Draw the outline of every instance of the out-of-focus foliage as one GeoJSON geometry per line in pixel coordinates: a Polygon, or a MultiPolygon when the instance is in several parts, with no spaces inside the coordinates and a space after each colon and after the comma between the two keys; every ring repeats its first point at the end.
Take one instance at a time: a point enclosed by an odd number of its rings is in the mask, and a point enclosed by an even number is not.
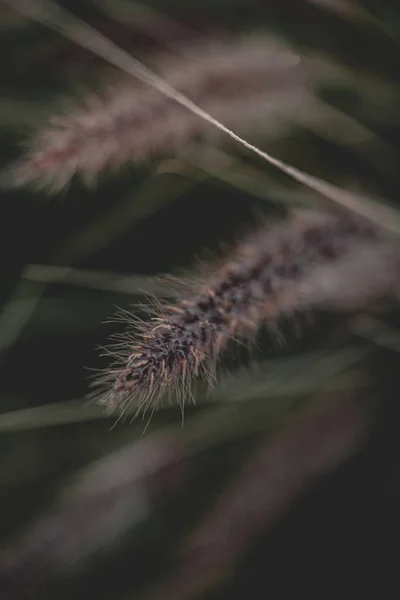
{"type": "MultiPolygon", "coordinates": [[[[292,182],[240,148],[214,140],[197,140],[183,152],[178,150],[103,175],[95,188],[87,189],[76,180],[58,194],[11,187],[8,166],[18,159],[31,127],[48,116],[60,96],[79,97],[115,75],[102,60],[0,3],[0,96],[2,271],[0,327],[1,560],[0,597],[15,600],[26,598],[172,598],[287,598],[295,593],[320,597],[360,597],[373,588],[375,597],[388,597],[384,587],[393,582],[399,543],[398,407],[399,317],[397,307],[385,306],[379,315],[350,319],[303,314],[276,333],[266,332],[252,352],[234,346],[222,366],[220,381],[210,396],[196,391],[196,405],[187,405],[183,429],[179,407],[167,405],[154,416],[143,438],[144,422],[118,422],[85,400],[91,370],[107,365],[96,351],[119,325],[106,321],[116,309],[147,301],[143,292],[162,293],[150,276],[187,270],[205,253],[217,253],[221,242],[230,242],[261,217],[300,205],[325,206],[323,199],[292,182]]],[[[301,95],[301,106],[280,111],[281,127],[271,127],[266,109],[265,126],[247,136],[265,150],[333,183],[383,199],[399,210],[400,174],[400,7],[391,0],[204,0],[200,3],[179,1],[73,0],[59,2],[141,59],[164,52],[168,58],[208,36],[221,39],[250,32],[285,43],[310,66],[312,84],[301,95]]]]}

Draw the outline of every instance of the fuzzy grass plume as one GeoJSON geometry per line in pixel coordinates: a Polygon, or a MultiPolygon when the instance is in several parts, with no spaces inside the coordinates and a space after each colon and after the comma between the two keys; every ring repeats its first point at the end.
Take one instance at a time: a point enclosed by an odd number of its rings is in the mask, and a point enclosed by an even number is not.
{"type": "Polygon", "coordinates": [[[100,401],[109,408],[118,410],[121,415],[133,407],[136,413],[156,410],[165,392],[173,393],[182,407],[191,394],[191,383],[199,376],[211,383],[215,381],[217,364],[229,341],[236,338],[251,343],[262,326],[275,330],[282,320],[302,311],[321,309],[352,312],[364,308],[377,299],[392,297],[398,294],[399,244],[365,222],[346,214],[339,215],[299,211],[283,222],[263,227],[252,233],[218,264],[203,265],[198,275],[181,282],[176,304],[153,303],[151,320],[143,321],[128,313],[123,317],[128,323],[127,331],[106,351],[116,360],[111,368],[98,378],[95,385],[100,389],[100,401]]]}
{"type": "MultiPolygon", "coordinates": [[[[25,152],[13,169],[13,178],[16,185],[33,184],[37,187],[47,187],[55,191],[62,189],[76,174],[88,185],[95,183],[103,170],[112,170],[130,162],[142,162],[161,155],[170,155],[192,140],[200,137],[210,139],[220,136],[220,132],[174,101],[143,83],[128,78],[114,77],[106,83],[101,93],[87,92],[79,101],[63,101],[58,114],[51,116],[25,144],[25,152]]],[[[178,57],[163,53],[149,58],[155,69],[173,87],[212,114],[237,130],[272,135],[280,133],[285,120],[295,113],[303,102],[309,86],[309,74],[305,64],[292,49],[268,37],[247,35],[240,38],[221,41],[203,39],[186,49],[183,56],[178,57]]]]}

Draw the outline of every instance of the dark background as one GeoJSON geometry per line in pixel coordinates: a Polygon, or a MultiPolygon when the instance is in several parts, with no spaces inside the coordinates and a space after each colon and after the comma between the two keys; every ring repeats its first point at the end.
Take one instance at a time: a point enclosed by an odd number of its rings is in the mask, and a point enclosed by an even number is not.
{"type": "MultiPolygon", "coordinates": [[[[264,185],[262,198],[210,173],[201,179],[195,166],[176,169],[167,156],[104,175],[95,189],[88,189],[78,180],[56,195],[29,189],[0,189],[1,217],[0,416],[0,533],[4,562],[1,585],[10,598],[23,598],[29,589],[35,598],[138,598],[175,568],[172,558],[221,491],[233,480],[265,434],[260,422],[210,445],[188,461],[189,481],[152,504],[150,516],[137,528],[127,529],[118,542],[65,569],[35,567],[39,554],[48,552],[39,540],[34,555],[17,553],[15,574],[7,560],[34,525],[46,516],[78,470],[142,438],[143,423],[120,423],[110,431],[116,418],[86,404],[89,370],[107,365],[96,350],[119,325],[104,322],[119,308],[144,300],[140,289],[147,286],[151,275],[189,271],[199,256],[218,253],[222,242],[230,243],[261,216],[290,210],[290,201],[282,203],[282,194],[315,204],[316,197],[239,148],[228,146],[228,150],[271,181],[271,191],[264,185]],[[99,274],[97,289],[91,289],[89,276],[78,281],[73,277],[83,269],[99,274]],[[49,266],[73,267],[59,282],[49,266]],[[125,275],[130,275],[128,293],[118,291],[125,275]],[[40,282],[28,265],[43,265],[40,282]]],[[[362,391],[356,390],[371,422],[368,437],[342,464],[291,500],[289,509],[264,530],[211,589],[204,588],[197,597],[218,598],[360,597],[389,598],[398,596],[399,518],[398,355],[393,346],[358,337],[343,318],[316,315],[299,339],[291,325],[283,325],[287,343],[281,348],[267,334],[252,357],[235,352],[226,364],[239,384],[249,361],[276,360],[283,370],[282,381],[295,377],[297,361],[309,359],[309,394],[292,399],[297,411],[324,388],[314,377],[312,358],[332,353],[332,363],[351,348],[366,349],[366,356],[351,367],[363,381],[362,391]]],[[[264,149],[310,173],[346,187],[380,197],[399,208],[400,104],[400,8],[392,0],[329,1],[317,0],[245,1],[204,0],[200,3],[156,1],[141,3],[185,24],[180,43],[190,45],[192,36],[252,31],[278,35],[302,54],[325,61],[328,75],[313,86],[312,95],[367,128],[372,135],[360,143],[323,114],[310,126],[291,117],[284,136],[263,142],[264,149]],[[329,78],[331,65],[337,66],[339,75],[329,78]]],[[[4,173],[21,152],[21,145],[40,112],[50,113],[53,101],[60,93],[73,95],[82,84],[96,87],[106,68],[101,60],[38,24],[25,21],[0,2],[0,158],[4,173]]],[[[140,25],[121,23],[104,8],[107,2],[59,2],[137,56],[163,48],[164,40],[155,41],[140,25]]],[[[196,430],[196,421],[229,403],[229,395],[211,402],[199,392],[195,406],[187,407],[186,424],[196,430]]],[[[167,406],[154,416],[145,435],[151,436],[180,424],[179,408],[167,406]]],[[[250,423],[254,397],[251,380],[243,379],[240,409],[250,423]]],[[[275,433],[285,429],[289,403],[274,403],[275,433]]],[[[380,316],[396,343],[397,309],[392,306],[380,316]]],[[[255,400],[266,403],[273,399],[266,372],[264,387],[255,400]]],[[[270,426],[266,410],[265,431],[270,426]]]]}

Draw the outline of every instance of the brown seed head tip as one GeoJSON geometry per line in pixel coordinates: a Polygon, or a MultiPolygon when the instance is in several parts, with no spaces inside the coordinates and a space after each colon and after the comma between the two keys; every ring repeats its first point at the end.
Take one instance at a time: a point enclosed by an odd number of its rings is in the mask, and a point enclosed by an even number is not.
{"type": "Polygon", "coordinates": [[[115,408],[120,411],[125,411],[132,405],[137,413],[152,410],[158,407],[162,397],[167,394],[174,395],[181,406],[186,399],[191,397],[191,385],[193,378],[201,373],[205,374],[205,363],[206,355],[201,346],[195,332],[188,330],[174,318],[177,313],[171,311],[171,317],[164,316],[162,323],[152,327],[150,322],[144,331],[137,331],[137,345],[131,346],[132,333],[129,329],[126,341],[127,347],[126,351],[120,351],[120,342],[115,352],[111,346],[108,350],[117,360],[117,368],[107,371],[98,383],[110,386],[109,392],[101,397],[101,402],[111,408],[115,408]]]}

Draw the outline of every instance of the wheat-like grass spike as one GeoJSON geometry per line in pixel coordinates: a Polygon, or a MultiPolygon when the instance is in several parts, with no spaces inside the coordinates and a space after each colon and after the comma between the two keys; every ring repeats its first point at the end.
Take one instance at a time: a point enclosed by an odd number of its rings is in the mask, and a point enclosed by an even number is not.
{"type": "Polygon", "coordinates": [[[172,394],[183,411],[184,403],[193,398],[192,385],[194,380],[201,379],[212,387],[217,380],[217,366],[229,342],[236,340],[248,345],[254,343],[261,328],[265,327],[275,339],[282,344],[281,323],[299,313],[306,313],[318,309],[350,312],[361,309],[377,299],[395,297],[398,292],[399,260],[399,243],[363,220],[344,214],[331,214],[302,210],[279,222],[265,224],[239,242],[236,247],[221,260],[200,265],[198,273],[181,280],[175,304],[153,300],[147,307],[148,319],[141,320],[127,312],[122,312],[127,328],[106,351],[114,360],[114,364],[97,380],[101,402],[110,407],[126,412],[131,405],[137,414],[156,411],[165,395],[172,394]]]}

